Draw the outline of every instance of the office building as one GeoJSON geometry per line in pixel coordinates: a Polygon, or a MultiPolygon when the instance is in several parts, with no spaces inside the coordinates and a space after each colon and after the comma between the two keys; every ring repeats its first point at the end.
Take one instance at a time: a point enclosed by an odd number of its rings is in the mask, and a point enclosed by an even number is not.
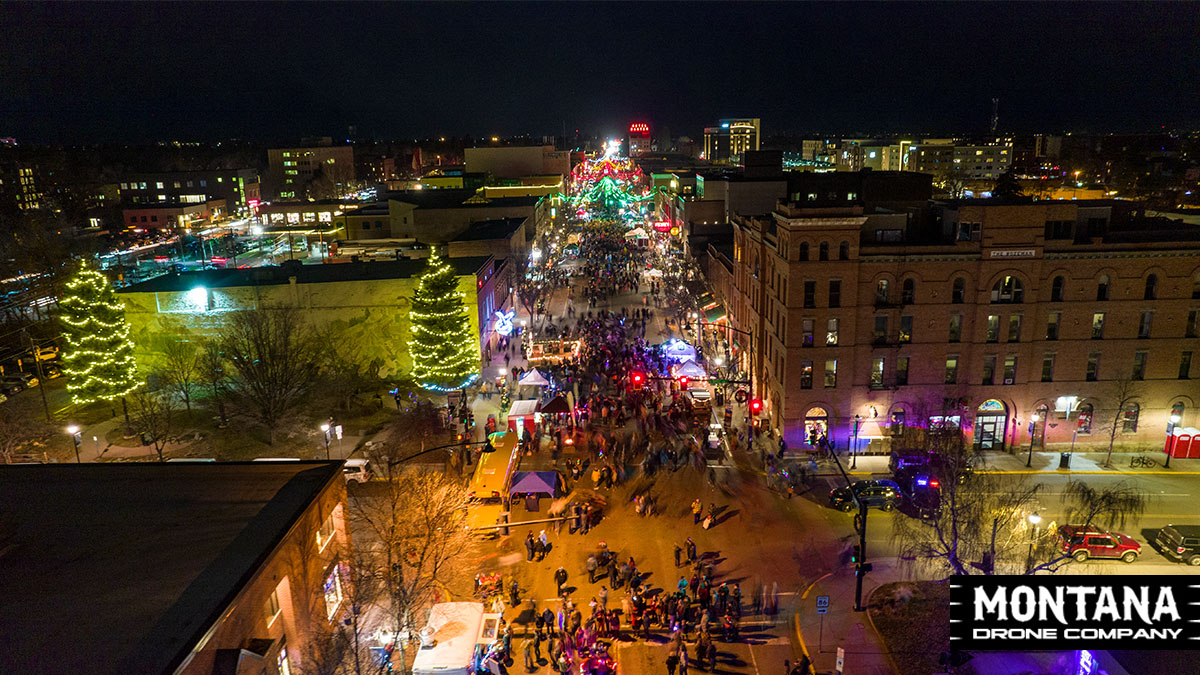
{"type": "Polygon", "coordinates": [[[740,164],[744,152],[760,150],[760,118],[721,119],[716,126],[704,128],[704,150],[703,159],[716,164],[740,164]]]}
{"type": "Polygon", "coordinates": [[[354,152],[351,146],[315,145],[308,147],[268,149],[268,172],[265,184],[264,199],[284,201],[338,199],[352,191],[356,183],[354,152]]]}
{"type": "Polygon", "coordinates": [[[625,147],[628,156],[633,157],[641,156],[651,151],[652,147],[652,139],[649,124],[644,122],[635,122],[630,125],[625,147]]]}
{"type": "Polygon", "coordinates": [[[936,141],[926,140],[912,146],[906,170],[922,172],[964,180],[980,180],[993,181],[1008,170],[1012,165],[1012,139],[996,139],[996,141],[984,144],[960,144],[950,141],[936,141]]]}
{"type": "Polygon", "coordinates": [[[258,173],[253,169],[144,173],[132,174],[124,177],[118,185],[123,204],[127,207],[162,207],[186,204],[201,204],[217,200],[224,200],[228,215],[250,215],[261,201],[258,173]]]}
{"type": "Polygon", "coordinates": [[[21,211],[31,210],[41,208],[44,195],[38,185],[38,174],[37,165],[30,162],[0,159],[0,198],[4,203],[0,204],[0,208],[15,208],[21,211]]]}
{"type": "Polygon", "coordinates": [[[571,158],[569,152],[556,150],[553,145],[539,145],[537,146],[510,146],[465,148],[463,152],[466,172],[473,173],[485,173],[499,179],[519,179],[526,176],[545,175],[565,176],[571,172],[571,158]]]}
{"type": "Polygon", "coordinates": [[[1074,201],[1007,203],[997,200],[961,200],[932,204],[933,218],[926,226],[903,213],[833,203],[782,202],[769,217],[735,218],[732,287],[726,300],[733,326],[754,335],[750,340],[733,335],[734,357],[754,372],[755,392],[765,400],[767,422],[783,431],[790,446],[803,447],[813,433],[828,434],[838,448],[846,448],[858,421],[858,450],[879,451],[918,441],[914,435],[933,425],[957,425],[977,448],[997,449],[1035,448],[1105,450],[1114,424],[1116,449],[1162,446],[1169,416],[1179,414],[1182,427],[1197,426],[1193,359],[1200,348],[1200,226],[1139,216],[1126,201],[1074,201]],[[1122,383],[1130,384],[1139,396],[1120,405],[1122,383]]]}

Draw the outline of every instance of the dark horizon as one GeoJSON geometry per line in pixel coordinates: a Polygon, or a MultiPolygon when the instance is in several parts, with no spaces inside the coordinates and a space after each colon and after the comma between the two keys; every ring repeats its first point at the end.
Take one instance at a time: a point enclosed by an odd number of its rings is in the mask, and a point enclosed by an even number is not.
{"type": "Polygon", "coordinates": [[[1081,4],[1051,3],[627,4],[125,4],[5,3],[0,12],[7,33],[0,55],[0,134],[30,144],[242,139],[257,140],[344,135],[352,124],[363,138],[397,139],[436,136],[541,136],[618,134],[634,119],[693,138],[720,117],[759,116],[765,135],[896,133],[970,134],[988,131],[992,98],[1000,98],[999,133],[1132,132],[1200,128],[1200,14],[1195,3],[1081,4]]]}

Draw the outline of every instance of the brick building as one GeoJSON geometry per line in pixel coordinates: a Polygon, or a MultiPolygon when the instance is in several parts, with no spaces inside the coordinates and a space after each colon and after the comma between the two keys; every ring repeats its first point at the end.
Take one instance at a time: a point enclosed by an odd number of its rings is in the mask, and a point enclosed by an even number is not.
{"type": "Polygon", "coordinates": [[[899,436],[936,424],[958,424],[979,448],[1029,447],[1031,415],[1039,413],[1031,438],[1037,448],[1108,448],[1109,430],[1115,424],[1117,449],[1162,448],[1168,416],[1178,412],[1183,426],[1197,426],[1198,390],[1190,378],[1200,332],[1200,227],[1140,216],[1127,201],[1002,203],[997,200],[964,200],[933,204],[928,222],[846,206],[781,203],[769,217],[737,217],[728,303],[733,326],[751,332],[753,340],[736,339],[737,359],[754,370],[756,393],[764,399],[770,424],[783,429],[790,445],[799,446],[813,432],[827,432],[839,448],[846,448],[857,415],[861,450],[886,451],[899,436]],[[1139,395],[1120,406],[1122,386],[1139,395]]]}
{"type": "Polygon", "coordinates": [[[83,464],[11,466],[0,472],[0,492],[6,495],[5,518],[13,526],[2,531],[6,554],[0,557],[0,570],[12,581],[0,601],[0,649],[7,672],[38,673],[262,673],[271,675],[306,672],[311,636],[335,629],[349,610],[346,563],[350,548],[341,462],[83,464]]]}

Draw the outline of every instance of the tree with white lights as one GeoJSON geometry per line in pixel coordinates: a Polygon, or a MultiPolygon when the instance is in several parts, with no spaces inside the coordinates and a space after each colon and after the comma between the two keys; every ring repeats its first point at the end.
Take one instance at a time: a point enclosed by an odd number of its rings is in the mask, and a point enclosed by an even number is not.
{"type": "Polygon", "coordinates": [[[75,405],[85,405],[100,401],[111,402],[125,397],[139,386],[124,306],[117,298],[108,280],[97,270],[84,266],[72,280],[67,283],[64,296],[59,302],[63,332],[66,343],[63,358],[68,390],[75,405]]]}
{"type": "Polygon", "coordinates": [[[451,266],[433,253],[428,260],[426,269],[418,279],[418,284],[412,300],[410,315],[412,338],[409,343],[412,360],[412,376],[423,388],[439,391],[448,391],[465,387],[478,377],[479,355],[465,303],[465,294],[458,290],[458,279],[451,266]]]}

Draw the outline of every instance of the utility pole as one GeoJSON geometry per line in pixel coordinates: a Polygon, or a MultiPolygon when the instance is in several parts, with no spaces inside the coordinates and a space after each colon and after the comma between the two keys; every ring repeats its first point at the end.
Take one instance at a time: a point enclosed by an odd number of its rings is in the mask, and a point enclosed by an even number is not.
{"type": "Polygon", "coordinates": [[[854,491],[849,477],[835,453],[833,453],[833,458],[858,508],[858,512],[855,516],[854,521],[855,532],[859,535],[859,543],[856,548],[855,563],[856,586],[854,611],[865,611],[862,601],[863,578],[872,570],[872,564],[865,562],[866,550],[866,533],[868,509],[865,503],[858,499],[858,495],[854,491]]]}
{"type": "Polygon", "coordinates": [[[27,329],[22,329],[22,335],[28,342],[31,354],[34,358],[44,410],[47,422],[52,421],[51,415],[46,394],[46,382],[44,377],[41,359],[33,340],[27,329]]]}

